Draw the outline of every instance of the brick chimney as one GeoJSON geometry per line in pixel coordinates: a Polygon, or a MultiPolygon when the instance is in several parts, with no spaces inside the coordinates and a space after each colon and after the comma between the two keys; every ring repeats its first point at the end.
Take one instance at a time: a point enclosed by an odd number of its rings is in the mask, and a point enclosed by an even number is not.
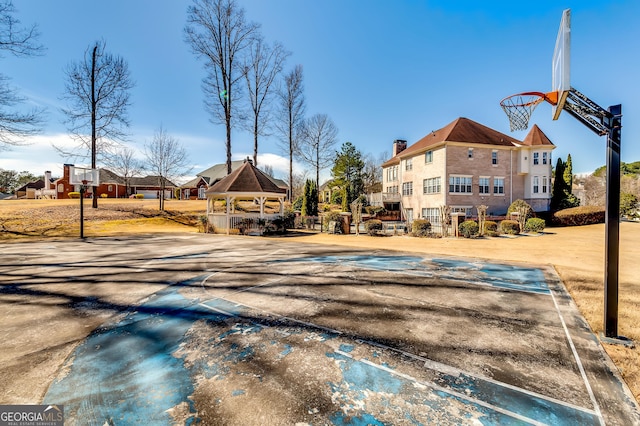
{"type": "Polygon", "coordinates": [[[405,140],[395,140],[393,143],[393,148],[392,152],[393,152],[392,156],[394,157],[401,152],[406,149],[407,145],[407,141],[405,140]]]}

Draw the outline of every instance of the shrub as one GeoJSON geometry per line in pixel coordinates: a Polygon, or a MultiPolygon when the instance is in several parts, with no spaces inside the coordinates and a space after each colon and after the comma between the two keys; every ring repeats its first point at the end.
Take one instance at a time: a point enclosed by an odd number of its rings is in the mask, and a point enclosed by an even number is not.
{"type": "Polygon", "coordinates": [[[497,222],[493,221],[485,221],[484,226],[485,233],[486,232],[497,232],[498,230],[498,226],[497,222]]]}
{"type": "Polygon", "coordinates": [[[412,222],[412,235],[419,237],[424,237],[429,235],[431,230],[431,224],[429,220],[423,219],[417,219],[412,222]]]}
{"type": "Polygon", "coordinates": [[[329,229],[329,226],[330,222],[337,222],[341,224],[343,219],[339,211],[332,211],[330,212],[326,213],[323,218],[323,222],[325,229],[325,231],[330,232],[328,231],[333,231],[335,230],[329,229]]]}
{"type": "Polygon", "coordinates": [[[144,198],[144,194],[135,194],[135,198],[138,199],[142,199],[144,198]]]}
{"type": "Polygon", "coordinates": [[[525,231],[527,232],[540,233],[544,230],[546,225],[544,220],[539,218],[529,218],[526,223],[525,226],[525,231]]]}
{"type": "Polygon", "coordinates": [[[101,195],[100,193],[100,198],[108,198],[108,194],[104,193],[102,193],[101,195]]]}
{"type": "Polygon", "coordinates": [[[382,220],[372,219],[370,220],[369,220],[364,224],[366,232],[370,235],[374,236],[379,234],[380,231],[382,231],[382,220]]]}
{"type": "Polygon", "coordinates": [[[559,226],[580,226],[601,223],[605,223],[605,211],[604,207],[596,206],[582,206],[561,210],[555,213],[552,220],[554,225],[559,226]]]}
{"type": "Polygon", "coordinates": [[[466,238],[472,238],[478,235],[479,231],[479,226],[476,221],[468,220],[464,220],[458,227],[459,233],[466,238]]]}
{"type": "Polygon", "coordinates": [[[517,221],[509,220],[504,220],[500,222],[500,228],[501,232],[511,235],[518,235],[520,232],[520,226],[518,222],[517,221]]]}
{"type": "Polygon", "coordinates": [[[76,192],[69,192],[68,194],[69,198],[75,199],[80,198],[80,192],[74,191],[76,192]]]}

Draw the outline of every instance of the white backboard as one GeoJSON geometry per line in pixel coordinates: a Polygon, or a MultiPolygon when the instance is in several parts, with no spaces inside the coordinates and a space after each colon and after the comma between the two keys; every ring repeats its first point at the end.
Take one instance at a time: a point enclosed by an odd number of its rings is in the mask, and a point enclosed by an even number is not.
{"type": "Polygon", "coordinates": [[[69,183],[73,185],[80,185],[85,184],[91,186],[99,186],[99,169],[95,169],[79,167],[71,166],[69,168],[69,183]]]}
{"type": "Polygon", "coordinates": [[[552,107],[553,120],[557,120],[562,110],[568,94],[570,90],[570,51],[571,29],[571,10],[567,9],[563,11],[552,60],[552,91],[557,91],[558,95],[558,99],[557,104],[552,107]]]}

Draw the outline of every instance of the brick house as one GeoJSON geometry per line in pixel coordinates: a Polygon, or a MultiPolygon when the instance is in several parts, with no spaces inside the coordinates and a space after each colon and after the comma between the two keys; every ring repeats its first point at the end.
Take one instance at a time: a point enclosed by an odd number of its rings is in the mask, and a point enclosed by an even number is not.
{"type": "MultiPolygon", "coordinates": [[[[100,184],[97,188],[96,193],[100,196],[105,193],[108,198],[125,198],[128,196],[126,179],[107,169],[100,169],[100,184]]],[[[129,178],[129,192],[132,194],[143,194],[145,198],[157,198],[160,190],[160,182],[158,176],[147,176],[145,177],[133,177],[129,178]]],[[[69,192],[78,192],[80,188],[76,185],[71,185],[69,177],[71,164],[64,164],[63,169],[63,176],[54,181],[53,185],[58,199],[69,199],[69,192]]],[[[173,198],[173,191],[176,185],[165,178],[165,199],[173,198]]],[[[89,197],[92,195],[90,189],[85,196],[89,197]]]]}
{"type": "Polygon", "coordinates": [[[522,141],[465,118],[458,118],[441,129],[432,132],[410,146],[403,140],[394,141],[392,158],[382,164],[383,172],[383,192],[381,198],[386,206],[393,210],[399,206],[405,219],[409,222],[416,218],[427,218],[433,223],[439,223],[439,206],[449,206],[452,212],[465,213],[468,217],[477,215],[476,206],[488,205],[487,215],[493,216],[504,215],[511,203],[517,199],[524,199],[536,211],[548,211],[551,197],[552,152],[555,147],[536,124],[522,141]]]}

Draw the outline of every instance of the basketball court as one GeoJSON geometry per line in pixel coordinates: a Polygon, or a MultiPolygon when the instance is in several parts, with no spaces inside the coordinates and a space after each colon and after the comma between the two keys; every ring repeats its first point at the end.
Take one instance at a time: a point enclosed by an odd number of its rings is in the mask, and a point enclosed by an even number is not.
{"type": "Polygon", "coordinates": [[[17,380],[41,374],[43,403],[64,405],[68,424],[315,424],[638,424],[639,413],[626,388],[565,291],[554,270],[547,266],[493,263],[476,260],[290,243],[286,240],[190,234],[182,236],[66,241],[7,245],[1,251],[8,264],[18,265],[1,272],[13,282],[4,286],[1,302],[8,307],[3,329],[4,342],[20,342],[7,346],[5,369],[20,360],[29,360],[17,380]],[[85,338],[66,341],[66,355],[53,367],[48,360],[35,361],[50,334],[90,325],[98,327],[85,338]],[[20,321],[11,328],[7,320],[20,321]]]}

